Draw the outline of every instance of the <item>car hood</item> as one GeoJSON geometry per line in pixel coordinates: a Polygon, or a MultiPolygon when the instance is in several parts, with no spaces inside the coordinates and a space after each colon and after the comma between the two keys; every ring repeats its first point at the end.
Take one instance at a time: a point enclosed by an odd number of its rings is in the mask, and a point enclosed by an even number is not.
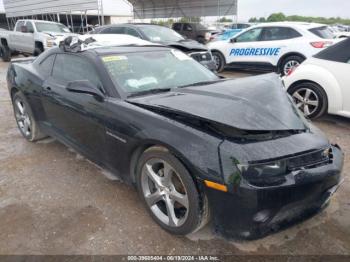
{"type": "Polygon", "coordinates": [[[206,51],[208,50],[207,47],[193,40],[189,40],[185,39],[185,40],[170,42],[172,41],[160,42],[160,43],[167,46],[177,48],[175,49],[179,49],[185,52],[198,51],[206,51]]]}
{"type": "Polygon", "coordinates": [[[283,87],[280,78],[275,74],[267,74],[259,76],[250,77],[234,80],[228,80],[206,85],[182,88],[176,88],[167,93],[130,98],[129,102],[147,109],[164,112],[179,114],[183,116],[198,118],[242,130],[251,131],[271,131],[302,130],[306,130],[305,120],[298,112],[283,87]]]}

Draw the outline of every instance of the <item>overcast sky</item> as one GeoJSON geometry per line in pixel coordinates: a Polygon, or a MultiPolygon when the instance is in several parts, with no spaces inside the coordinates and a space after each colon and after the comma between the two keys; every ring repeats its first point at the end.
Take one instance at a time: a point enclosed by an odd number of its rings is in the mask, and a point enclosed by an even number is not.
{"type": "Polygon", "coordinates": [[[240,21],[246,21],[252,17],[265,17],[275,12],[282,12],[288,15],[322,16],[327,17],[335,17],[339,16],[345,18],[350,18],[350,0],[238,0],[238,15],[240,21]]]}

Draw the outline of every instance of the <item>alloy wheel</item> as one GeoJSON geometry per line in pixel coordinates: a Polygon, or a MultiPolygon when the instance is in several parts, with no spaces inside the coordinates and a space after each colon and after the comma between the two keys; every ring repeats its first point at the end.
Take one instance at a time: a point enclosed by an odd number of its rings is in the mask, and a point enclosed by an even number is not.
{"type": "Polygon", "coordinates": [[[219,56],[217,55],[213,55],[214,60],[216,67],[217,71],[221,66],[221,60],[219,56]]]}
{"type": "Polygon", "coordinates": [[[316,112],[319,106],[320,102],[320,100],[318,96],[313,90],[306,88],[301,88],[294,92],[292,96],[296,104],[297,108],[301,110],[304,114],[305,116],[309,116],[316,112]]]}
{"type": "Polygon", "coordinates": [[[31,134],[32,130],[32,126],[31,122],[30,117],[28,114],[25,104],[22,100],[18,99],[16,99],[14,105],[15,111],[15,115],[17,123],[23,134],[27,137],[29,137],[31,134]]]}
{"type": "Polygon", "coordinates": [[[288,75],[291,71],[292,70],[299,66],[300,64],[301,63],[295,60],[291,60],[289,61],[285,64],[283,69],[284,75],[288,75]]]}
{"type": "Polygon", "coordinates": [[[141,178],[141,182],[142,192],[146,202],[152,212],[156,217],[159,220],[166,225],[172,227],[180,227],[185,223],[189,212],[189,201],[185,186],[180,177],[172,166],[164,160],[157,158],[152,158],[145,163],[142,169],[141,178]]]}

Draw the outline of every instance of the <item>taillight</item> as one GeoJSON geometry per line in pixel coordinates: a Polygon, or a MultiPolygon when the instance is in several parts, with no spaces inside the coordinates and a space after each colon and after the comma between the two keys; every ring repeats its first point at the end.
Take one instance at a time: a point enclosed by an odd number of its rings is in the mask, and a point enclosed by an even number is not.
{"type": "Polygon", "coordinates": [[[325,48],[330,46],[334,43],[333,42],[327,41],[319,41],[317,42],[311,42],[310,44],[315,48],[325,48]]]}

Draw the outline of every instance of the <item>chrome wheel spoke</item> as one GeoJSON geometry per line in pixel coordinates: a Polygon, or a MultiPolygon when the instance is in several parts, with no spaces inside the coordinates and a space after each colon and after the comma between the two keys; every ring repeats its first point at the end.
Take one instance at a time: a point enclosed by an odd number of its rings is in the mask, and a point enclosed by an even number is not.
{"type": "Polygon", "coordinates": [[[308,105],[304,105],[304,113],[306,116],[310,115],[309,105],[308,107],[308,105]]]}
{"type": "Polygon", "coordinates": [[[21,115],[24,115],[25,113],[25,108],[23,104],[22,105],[21,101],[17,101],[16,105],[21,115]]]}
{"type": "Polygon", "coordinates": [[[306,102],[306,104],[317,107],[319,105],[319,101],[315,100],[310,100],[306,102]]]}
{"type": "Polygon", "coordinates": [[[309,89],[307,89],[305,93],[304,100],[308,100],[310,97],[312,91],[309,89]]]}
{"type": "Polygon", "coordinates": [[[158,176],[159,175],[155,173],[151,165],[146,165],[147,174],[148,176],[153,182],[157,188],[161,188],[163,186],[162,183],[161,178],[158,176]]]}
{"type": "Polygon", "coordinates": [[[176,216],[175,212],[174,201],[172,200],[167,196],[165,199],[165,202],[167,211],[167,215],[169,220],[168,222],[169,226],[178,226],[179,219],[176,216]]]}
{"type": "Polygon", "coordinates": [[[171,178],[172,180],[172,173],[173,171],[171,166],[165,162],[163,162],[164,167],[163,171],[164,177],[163,175],[162,181],[163,183],[162,184],[166,186],[170,186],[172,183],[171,178]]]}
{"type": "Polygon", "coordinates": [[[160,192],[158,191],[160,190],[158,190],[153,193],[148,195],[149,196],[145,196],[146,201],[149,206],[151,207],[155,205],[157,203],[162,200],[162,196],[160,192]]]}
{"type": "Polygon", "coordinates": [[[182,205],[183,207],[188,208],[189,204],[187,195],[182,194],[176,191],[177,190],[172,190],[169,195],[171,199],[178,203],[182,205]]]}
{"type": "Polygon", "coordinates": [[[303,101],[305,99],[297,92],[296,91],[293,95],[293,97],[299,101],[303,101]]]}

